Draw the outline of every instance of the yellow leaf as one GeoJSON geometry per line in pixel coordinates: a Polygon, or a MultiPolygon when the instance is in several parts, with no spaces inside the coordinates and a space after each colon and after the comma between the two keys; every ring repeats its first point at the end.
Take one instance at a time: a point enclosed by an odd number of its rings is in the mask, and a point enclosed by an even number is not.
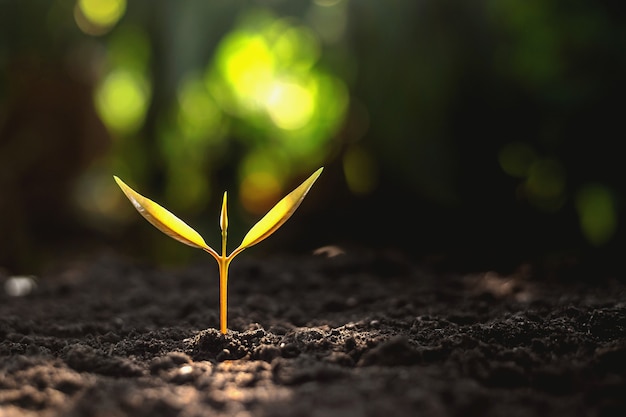
{"type": "Polygon", "coordinates": [[[159,230],[173,238],[181,242],[190,246],[203,249],[210,252],[214,252],[205,242],[203,238],[193,229],[180,219],[166,209],[155,202],[137,193],[116,176],[113,177],[129,200],[141,215],[159,230]]]}
{"type": "Polygon", "coordinates": [[[247,233],[239,247],[235,252],[239,252],[248,247],[255,245],[269,236],[273,233],[288,220],[299,206],[310,189],[321,173],[324,167],[320,168],[299,186],[281,200],[258,222],[253,226],[251,230],[247,233]]]}

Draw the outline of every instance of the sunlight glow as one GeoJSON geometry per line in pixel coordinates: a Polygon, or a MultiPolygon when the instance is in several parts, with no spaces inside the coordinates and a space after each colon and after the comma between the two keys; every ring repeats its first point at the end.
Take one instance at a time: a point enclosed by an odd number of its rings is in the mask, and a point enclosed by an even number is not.
{"type": "MultiPolygon", "coordinates": [[[[207,70],[206,81],[208,90],[220,108],[227,114],[246,127],[238,132],[252,144],[279,148],[290,155],[293,161],[311,160],[311,156],[327,150],[346,113],[348,98],[347,88],[341,80],[329,74],[318,66],[321,48],[318,39],[312,30],[296,23],[293,19],[276,18],[270,12],[255,12],[244,16],[238,26],[223,39],[217,50],[214,62],[207,70]]],[[[303,166],[302,171],[308,170],[310,166],[303,166]]],[[[311,166],[316,165],[319,161],[312,161],[311,166]]]]}
{"type": "Polygon", "coordinates": [[[272,121],[280,128],[287,130],[294,130],[303,127],[308,124],[312,117],[314,112],[315,98],[311,91],[296,83],[278,81],[272,86],[266,101],[265,106],[272,121]]]}
{"type": "Polygon", "coordinates": [[[242,33],[236,33],[223,43],[222,56],[220,63],[221,69],[227,82],[235,96],[238,105],[247,111],[253,111],[260,107],[268,93],[275,70],[275,62],[272,54],[262,36],[248,36],[242,33]]]}

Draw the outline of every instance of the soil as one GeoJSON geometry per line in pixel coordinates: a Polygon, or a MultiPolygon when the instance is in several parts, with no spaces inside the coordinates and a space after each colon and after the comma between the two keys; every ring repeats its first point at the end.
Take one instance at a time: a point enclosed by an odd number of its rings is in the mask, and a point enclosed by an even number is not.
{"type": "MultiPolygon", "coordinates": [[[[217,271],[214,261],[171,269],[106,255],[41,275],[34,289],[21,296],[0,295],[0,416],[108,416],[418,416],[626,416],[626,285],[619,278],[590,281],[559,279],[548,280],[526,264],[510,274],[441,272],[427,267],[398,252],[366,253],[357,251],[336,255],[331,247],[321,255],[277,256],[263,259],[241,256],[232,264],[229,288],[229,333],[219,333],[217,271]]],[[[5,274],[0,279],[4,285],[11,279],[5,274]]]]}

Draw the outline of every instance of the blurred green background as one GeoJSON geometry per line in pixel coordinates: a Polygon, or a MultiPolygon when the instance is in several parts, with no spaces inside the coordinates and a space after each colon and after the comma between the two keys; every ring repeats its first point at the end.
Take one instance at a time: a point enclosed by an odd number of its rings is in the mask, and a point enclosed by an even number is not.
{"type": "Polygon", "coordinates": [[[222,192],[229,190],[231,251],[264,211],[322,164],[327,169],[292,220],[250,254],[308,252],[324,244],[401,249],[417,259],[495,268],[539,258],[592,259],[603,265],[618,265],[624,241],[624,166],[620,144],[624,139],[624,94],[626,90],[626,20],[618,2],[582,0],[405,0],[282,0],[248,1],[188,0],[0,0],[0,269],[27,274],[56,261],[108,249],[161,264],[181,264],[206,255],[162,236],[136,213],[111,178],[116,174],[141,193],[159,202],[197,229],[213,247],[219,244],[218,218],[222,192]]]}

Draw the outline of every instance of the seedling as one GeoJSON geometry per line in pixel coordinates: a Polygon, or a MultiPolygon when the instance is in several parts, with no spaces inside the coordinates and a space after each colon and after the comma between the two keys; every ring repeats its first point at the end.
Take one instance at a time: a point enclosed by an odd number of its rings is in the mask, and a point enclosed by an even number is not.
{"type": "Polygon", "coordinates": [[[227,231],[228,225],[227,202],[227,192],[224,193],[219,222],[221,230],[222,249],[220,254],[207,245],[199,233],[166,209],[155,202],[141,195],[132,189],[116,176],[113,177],[126,196],[143,217],[159,230],[171,237],[187,245],[204,250],[214,257],[218,264],[220,280],[220,330],[222,334],[227,334],[227,296],[228,268],[233,258],[245,249],[258,243],[272,234],[289,219],[299,206],[310,189],[322,172],[323,166],[314,173],[300,185],[276,204],[271,210],[249,230],[238,247],[227,256],[227,231]]]}

